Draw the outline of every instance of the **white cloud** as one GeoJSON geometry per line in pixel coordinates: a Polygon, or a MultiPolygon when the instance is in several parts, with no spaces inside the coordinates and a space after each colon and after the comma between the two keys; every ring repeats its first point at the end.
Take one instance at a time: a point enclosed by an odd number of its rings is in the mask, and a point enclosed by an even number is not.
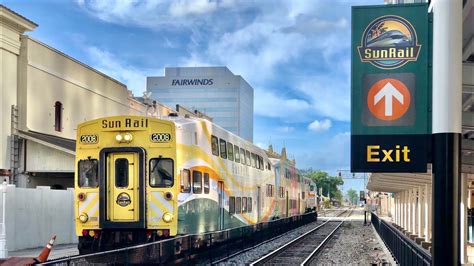
{"type": "MultiPolygon", "coordinates": [[[[349,51],[350,39],[348,19],[337,12],[328,12],[327,1],[270,1],[257,3],[250,1],[226,0],[222,1],[192,0],[167,1],[163,0],[148,1],[128,0],[121,1],[107,0],[76,0],[81,8],[85,10],[91,15],[112,23],[144,27],[156,31],[173,28],[180,32],[188,32],[187,49],[174,65],[191,66],[226,65],[232,71],[247,80],[255,89],[255,113],[262,116],[280,118],[288,122],[307,122],[319,116],[341,121],[350,121],[350,82],[350,59],[337,59],[340,54],[349,51]],[[291,69],[290,64],[298,65],[300,61],[313,61],[312,65],[300,67],[296,74],[287,77],[281,76],[281,69],[291,69]],[[327,68],[316,75],[308,71],[315,65],[319,68],[327,68]],[[281,89],[289,87],[292,93],[282,93],[281,89]],[[300,97],[287,96],[296,94],[300,97]]],[[[171,48],[176,45],[164,37],[164,43],[171,48]]],[[[335,1],[333,5],[341,5],[341,1],[335,1]]],[[[125,78],[126,74],[117,73],[125,78]]]]}
{"type": "Polygon", "coordinates": [[[206,15],[216,12],[221,8],[229,8],[235,5],[234,0],[213,1],[207,0],[178,0],[174,1],[162,0],[122,0],[118,1],[114,0],[76,0],[77,4],[91,15],[108,22],[124,25],[130,25],[144,27],[154,30],[164,27],[179,27],[185,25],[190,26],[193,21],[189,19],[197,16],[206,17],[206,15]]]}
{"type": "Polygon", "coordinates": [[[327,131],[332,125],[331,120],[327,119],[323,119],[325,120],[316,120],[309,124],[308,129],[309,129],[316,132],[327,131]]]}
{"type": "Polygon", "coordinates": [[[308,119],[306,115],[310,108],[310,104],[305,101],[297,99],[286,99],[278,96],[272,92],[267,90],[256,88],[255,91],[255,104],[254,110],[255,114],[267,117],[284,118],[288,120],[293,122],[298,121],[303,121],[308,119]]]}

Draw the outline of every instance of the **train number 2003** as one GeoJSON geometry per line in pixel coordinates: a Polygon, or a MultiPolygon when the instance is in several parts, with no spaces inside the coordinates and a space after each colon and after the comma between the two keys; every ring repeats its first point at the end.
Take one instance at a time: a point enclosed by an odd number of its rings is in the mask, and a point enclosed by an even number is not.
{"type": "Polygon", "coordinates": [[[154,133],[152,134],[151,135],[151,141],[153,142],[157,142],[161,143],[166,142],[170,142],[171,140],[171,134],[167,133],[154,133]]]}

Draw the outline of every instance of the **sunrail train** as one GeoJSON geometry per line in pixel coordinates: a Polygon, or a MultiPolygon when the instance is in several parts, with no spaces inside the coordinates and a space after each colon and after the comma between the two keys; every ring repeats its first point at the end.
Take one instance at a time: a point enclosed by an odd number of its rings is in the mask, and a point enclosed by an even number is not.
{"type": "Polygon", "coordinates": [[[76,233],[79,238],[78,248],[81,254],[152,241],[176,235],[193,234],[226,229],[296,215],[315,210],[316,206],[315,192],[316,187],[313,181],[301,176],[293,161],[288,160],[284,149],[281,155],[271,151],[266,151],[204,119],[172,116],[160,118],[133,116],[118,116],[101,118],[80,124],[77,129],[75,192],[76,233]]]}

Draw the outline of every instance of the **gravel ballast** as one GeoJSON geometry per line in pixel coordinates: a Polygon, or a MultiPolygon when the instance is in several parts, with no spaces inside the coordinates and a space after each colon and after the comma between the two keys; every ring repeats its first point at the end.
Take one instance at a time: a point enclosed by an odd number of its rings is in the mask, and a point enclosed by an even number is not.
{"type": "Polygon", "coordinates": [[[283,245],[294,239],[302,234],[319,225],[323,222],[318,221],[300,227],[279,237],[274,240],[261,245],[253,249],[233,257],[228,260],[218,264],[219,265],[243,265],[248,264],[260,258],[283,245]]]}
{"type": "Polygon", "coordinates": [[[378,237],[372,225],[363,226],[363,221],[358,220],[345,223],[314,260],[311,265],[346,265],[350,264],[359,265],[369,265],[373,264],[380,265],[384,263],[395,265],[397,265],[383,243],[378,237]]]}

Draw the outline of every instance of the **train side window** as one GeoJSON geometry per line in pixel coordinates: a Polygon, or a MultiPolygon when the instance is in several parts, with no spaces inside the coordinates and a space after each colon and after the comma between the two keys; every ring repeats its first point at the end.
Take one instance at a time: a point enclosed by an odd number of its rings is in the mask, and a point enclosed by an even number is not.
{"type": "Polygon", "coordinates": [[[190,174],[190,170],[186,169],[183,169],[181,173],[181,192],[186,193],[190,193],[191,189],[190,174]]]}
{"type": "Polygon", "coordinates": [[[246,150],[246,164],[249,166],[251,166],[250,153],[250,152],[246,150]]]}
{"type": "Polygon", "coordinates": [[[213,155],[219,156],[219,149],[218,138],[214,136],[211,136],[211,140],[212,152],[213,155]]]}
{"type": "Polygon", "coordinates": [[[202,192],[202,172],[198,171],[193,171],[192,177],[193,179],[193,193],[196,194],[201,194],[202,192]]]}
{"type": "Polygon", "coordinates": [[[235,211],[237,213],[241,213],[242,206],[241,203],[241,197],[236,197],[236,199],[235,206],[236,204],[235,211]]]}
{"type": "Polygon", "coordinates": [[[254,168],[256,168],[256,155],[252,153],[251,154],[251,166],[254,168]]]}
{"type": "Polygon", "coordinates": [[[303,191],[301,195],[301,197],[304,201],[305,197],[305,192],[303,191]]]}
{"type": "Polygon", "coordinates": [[[89,159],[87,160],[80,160],[78,163],[78,186],[81,188],[97,188],[98,186],[98,160],[96,159],[89,159]]]}
{"type": "Polygon", "coordinates": [[[205,194],[209,194],[210,190],[210,182],[209,175],[208,173],[204,173],[204,192],[205,194]]]}
{"type": "Polygon", "coordinates": [[[228,142],[227,145],[228,159],[232,161],[234,160],[234,149],[232,143],[228,142]]]}
{"type": "Polygon", "coordinates": [[[241,163],[245,165],[246,164],[245,155],[245,150],[242,148],[240,148],[240,153],[241,163]]]}
{"type": "Polygon", "coordinates": [[[269,161],[268,164],[268,170],[271,170],[271,165],[269,161]]]}
{"type": "Polygon", "coordinates": [[[260,169],[260,163],[259,156],[258,155],[254,156],[256,157],[256,168],[259,169],[260,169]]]}
{"type": "Polygon", "coordinates": [[[129,181],[129,163],[128,159],[122,158],[120,158],[115,160],[115,186],[120,188],[124,188],[128,187],[129,181]]]}
{"type": "Polygon", "coordinates": [[[238,163],[240,162],[240,155],[239,148],[238,146],[234,146],[234,149],[235,153],[234,151],[235,158],[235,162],[238,163]]]}
{"type": "Polygon", "coordinates": [[[310,191],[314,191],[314,185],[310,185],[310,191]]]}
{"type": "Polygon", "coordinates": [[[247,199],[246,197],[242,197],[242,213],[246,213],[247,211],[247,199]]]}
{"type": "Polygon", "coordinates": [[[151,158],[150,161],[150,175],[149,173],[150,179],[150,186],[155,187],[172,187],[174,183],[174,164],[172,159],[168,158],[151,158]]]}
{"type": "Polygon", "coordinates": [[[250,214],[252,211],[252,206],[253,202],[252,201],[252,197],[248,197],[247,202],[247,210],[250,214]]]}
{"type": "Polygon", "coordinates": [[[227,152],[226,145],[226,141],[222,139],[220,139],[220,156],[225,159],[227,158],[227,152]]]}
{"type": "Polygon", "coordinates": [[[235,197],[229,197],[229,212],[230,214],[234,214],[235,212],[235,197]]]}

